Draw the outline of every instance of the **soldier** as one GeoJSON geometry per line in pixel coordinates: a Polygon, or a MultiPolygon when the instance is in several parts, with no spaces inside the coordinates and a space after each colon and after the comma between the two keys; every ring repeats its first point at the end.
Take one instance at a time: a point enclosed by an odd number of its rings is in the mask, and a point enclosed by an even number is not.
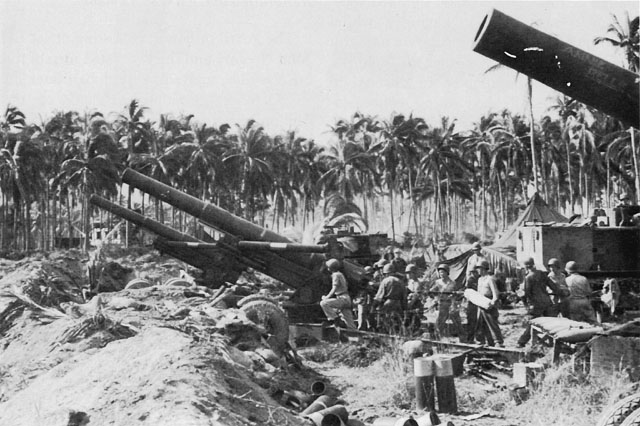
{"type": "Polygon", "coordinates": [[[371,266],[366,266],[364,269],[364,273],[360,280],[357,293],[353,301],[357,309],[357,314],[358,330],[369,330],[371,325],[369,320],[370,314],[370,309],[373,297],[373,287],[370,283],[374,280],[373,275],[374,271],[371,266]]]}
{"type": "Polygon", "coordinates": [[[499,299],[499,294],[496,283],[493,277],[489,272],[490,266],[488,260],[481,260],[479,264],[475,268],[478,272],[479,276],[478,283],[478,293],[487,298],[492,299],[487,309],[478,306],[478,328],[481,335],[481,342],[483,345],[485,340],[492,346],[494,342],[494,338],[498,347],[504,347],[504,340],[498,323],[499,313],[498,309],[496,305],[499,299]]]}
{"type": "Polygon", "coordinates": [[[548,267],[550,271],[548,274],[549,279],[555,283],[559,290],[559,294],[554,294],[552,298],[554,305],[555,314],[560,314],[565,318],[570,318],[569,309],[569,298],[570,292],[566,282],[565,275],[562,271],[559,260],[555,258],[551,258],[548,262],[548,267]]]}
{"type": "MultiPolygon", "coordinates": [[[[541,271],[536,269],[533,258],[528,258],[524,263],[526,274],[524,282],[524,289],[525,293],[523,300],[527,308],[530,319],[537,318],[543,316],[558,316],[553,307],[553,303],[546,288],[552,289],[553,294],[559,294],[560,290],[554,282],[550,280],[548,276],[541,271]]],[[[518,339],[517,346],[521,348],[524,347],[531,337],[531,327],[528,320],[524,333],[518,339]]]]}
{"type": "MultiPolygon", "coordinates": [[[[477,329],[477,324],[478,308],[474,303],[467,303],[466,314],[467,321],[466,330],[466,341],[470,343],[474,343],[477,329]]],[[[477,291],[478,287],[478,279],[479,275],[476,269],[472,269],[467,271],[467,275],[466,279],[465,288],[470,289],[477,291]]]]}
{"type": "Polygon", "coordinates": [[[481,249],[483,248],[479,242],[475,242],[472,244],[472,248],[473,254],[467,259],[467,271],[474,270],[481,261],[486,260],[485,256],[483,255],[481,249]]]}
{"type": "Polygon", "coordinates": [[[340,267],[340,262],[336,259],[331,258],[326,262],[326,266],[331,273],[332,287],[329,293],[323,296],[320,305],[326,316],[329,324],[334,325],[339,316],[342,316],[347,328],[352,329],[356,329],[352,311],[352,302],[348,292],[348,285],[345,276],[339,271],[340,267]]]}
{"type": "Polygon", "coordinates": [[[570,292],[569,301],[570,319],[577,321],[585,321],[591,323],[597,323],[595,312],[590,302],[590,297],[592,293],[591,286],[586,278],[578,273],[578,264],[574,261],[568,261],[565,267],[568,274],[566,282],[570,292]]]}
{"type": "Polygon", "coordinates": [[[423,301],[425,298],[426,291],[424,282],[417,277],[417,266],[414,264],[408,264],[405,269],[405,273],[407,282],[408,299],[407,302],[407,309],[405,317],[405,326],[412,330],[416,330],[420,328],[424,307],[423,301]]]}
{"type": "Polygon", "coordinates": [[[402,273],[402,271],[404,271],[407,266],[407,262],[403,257],[403,253],[402,249],[396,247],[393,251],[393,256],[392,263],[394,264],[396,272],[402,273]]]}
{"type": "Polygon", "coordinates": [[[420,300],[423,300],[426,292],[425,285],[423,281],[418,278],[417,270],[417,266],[414,264],[408,264],[405,269],[405,271],[407,282],[407,289],[409,293],[414,293],[419,296],[420,300]]]}
{"type": "Polygon", "coordinates": [[[438,316],[436,321],[436,325],[440,337],[445,335],[446,320],[451,319],[453,326],[452,334],[462,337],[462,325],[459,313],[459,302],[453,293],[456,291],[456,283],[449,277],[450,267],[446,264],[441,264],[437,266],[438,273],[440,278],[436,280],[429,290],[436,293],[438,300],[438,316]]]}
{"type": "MultiPolygon", "coordinates": [[[[386,323],[390,329],[401,324],[404,312],[407,306],[407,292],[405,284],[395,274],[394,264],[390,263],[383,266],[383,279],[374,299],[374,305],[378,310],[381,316],[390,321],[386,323]]],[[[377,321],[379,327],[383,321],[377,321]]]]}

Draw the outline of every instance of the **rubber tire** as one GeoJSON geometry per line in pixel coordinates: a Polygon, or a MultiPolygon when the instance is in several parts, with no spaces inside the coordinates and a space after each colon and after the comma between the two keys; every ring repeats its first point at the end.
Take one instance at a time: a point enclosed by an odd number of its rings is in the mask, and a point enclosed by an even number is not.
{"type": "Polygon", "coordinates": [[[241,299],[236,303],[239,308],[252,301],[259,300],[261,300],[269,302],[273,304],[277,307],[278,305],[277,301],[272,298],[271,297],[259,294],[251,294],[253,295],[246,296],[241,299]]]}
{"type": "Polygon", "coordinates": [[[601,417],[601,419],[596,426],[618,426],[622,425],[626,418],[632,413],[640,408],[640,393],[637,393],[621,400],[607,408],[606,408],[601,417]]]}
{"type": "Polygon", "coordinates": [[[263,327],[270,336],[269,342],[274,352],[281,354],[286,350],[289,338],[289,324],[285,314],[277,305],[270,301],[258,299],[246,302],[240,309],[244,312],[249,320],[263,327]]]}
{"type": "Polygon", "coordinates": [[[634,411],[626,417],[620,426],[640,426],[640,409],[637,409],[634,411]]]}

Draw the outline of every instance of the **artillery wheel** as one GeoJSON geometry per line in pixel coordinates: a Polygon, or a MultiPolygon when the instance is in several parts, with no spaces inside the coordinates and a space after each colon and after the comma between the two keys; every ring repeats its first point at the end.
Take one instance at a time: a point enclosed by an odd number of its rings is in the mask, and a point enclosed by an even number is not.
{"type": "Polygon", "coordinates": [[[636,426],[640,425],[640,409],[637,409],[631,413],[621,424],[620,426],[636,426]]]}
{"type": "Polygon", "coordinates": [[[145,288],[153,286],[153,284],[147,280],[139,278],[135,278],[127,283],[125,287],[125,289],[138,289],[145,288]]]}
{"type": "Polygon", "coordinates": [[[254,300],[245,303],[240,308],[246,315],[248,319],[264,328],[269,336],[268,341],[272,348],[277,353],[282,354],[287,346],[289,338],[289,324],[284,312],[276,305],[272,301],[260,300],[254,300]]]}
{"type": "Polygon", "coordinates": [[[259,300],[269,302],[273,304],[277,307],[278,305],[277,301],[271,297],[260,294],[253,294],[240,299],[237,303],[237,307],[241,307],[248,303],[252,301],[259,300]]]}
{"type": "Polygon", "coordinates": [[[598,426],[620,426],[631,413],[635,413],[636,410],[640,409],[640,392],[623,399],[606,409],[597,425],[598,426]]]}
{"type": "Polygon", "coordinates": [[[189,287],[193,285],[188,281],[181,278],[171,278],[164,283],[165,286],[170,286],[189,287]]]}

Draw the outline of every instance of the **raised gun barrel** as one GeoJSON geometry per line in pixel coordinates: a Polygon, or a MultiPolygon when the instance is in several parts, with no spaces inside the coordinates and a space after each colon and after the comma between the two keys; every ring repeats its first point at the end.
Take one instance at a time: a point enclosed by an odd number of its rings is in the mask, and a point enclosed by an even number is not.
{"type": "Polygon", "coordinates": [[[489,14],[484,17],[475,37],[473,50],[534,79],[568,96],[602,111],[636,128],[640,127],[640,96],[638,75],[575,47],[523,23],[497,10],[493,9],[489,14]]]}
{"type": "MultiPolygon", "coordinates": [[[[240,218],[221,208],[212,204],[204,202],[196,198],[146,176],[131,169],[126,169],[123,173],[122,178],[123,182],[157,198],[199,219],[207,225],[233,236],[241,240],[269,242],[294,243],[288,238],[259,226],[247,220],[240,218]]],[[[315,269],[320,262],[321,264],[324,256],[317,254],[303,254],[293,251],[279,253],[280,256],[307,268],[315,269]]]]}
{"type": "Polygon", "coordinates": [[[224,256],[219,250],[200,250],[185,246],[179,249],[172,248],[167,241],[180,241],[184,243],[197,244],[205,242],[192,236],[180,232],[131,210],[96,195],[91,195],[89,199],[90,203],[145,229],[154,233],[159,237],[154,244],[159,249],[176,258],[204,271],[206,275],[213,275],[216,279],[213,285],[219,285],[229,281],[234,281],[239,277],[243,266],[257,267],[255,263],[247,265],[239,265],[235,268],[219,269],[212,271],[213,259],[218,259],[221,263],[224,256]]]}
{"type": "MultiPolygon", "coordinates": [[[[96,195],[91,195],[89,202],[126,220],[160,236],[154,244],[159,250],[200,269],[205,273],[205,279],[215,287],[226,282],[235,282],[243,270],[249,267],[253,268],[285,283],[291,287],[299,290],[294,299],[303,303],[312,303],[318,300],[326,289],[326,277],[318,269],[312,270],[282,257],[278,254],[267,250],[261,250],[250,258],[239,248],[240,243],[233,244],[222,241],[210,243],[180,232],[131,210],[116,204],[96,195]]],[[[303,246],[303,249],[320,251],[325,252],[326,246],[303,246]]],[[[297,245],[289,244],[289,249],[297,245]]]]}

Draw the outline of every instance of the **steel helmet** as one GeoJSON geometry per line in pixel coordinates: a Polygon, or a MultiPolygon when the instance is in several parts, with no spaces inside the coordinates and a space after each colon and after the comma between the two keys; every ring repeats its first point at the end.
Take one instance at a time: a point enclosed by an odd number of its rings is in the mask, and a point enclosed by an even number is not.
{"type": "Polygon", "coordinates": [[[568,272],[577,272],[578,270],[578,266],[576,262],[574,261],[570,261],[566,263],[565,270],[568,272]]]}
{"type": "Polygon", "coordinates": [[[367,274],[372,274],[374,272],[374,268],[371,266],[368,266],[364,267],[364,273],[367,274]]]}
{"type": "Polygon", "coordinates": [[[481,250],[481,248],[482,248],[480,243],[478,242],[474,242],[472,245],[472,250],[481,250]]]}
{"type": "Polygon", "coordinates": [[[449,265],[445,264],[439,264],[437,268],[437,270],[443,270],[447,272],[451,271],[449,265]]]}
{"type": "Polygon", "coordinates": [[[482,260],[475,266],[476,270],[478,268],[482,268],[486,270],[488,270],[490,269],[490,265],[488,261],[486,260],[482,260]]]}
{"type": "Polygon", "coordinates": [[[394,265],[391,263],[387,263],[389,264],[385,264],[383,268],[383,274],[392,274],[396,272],[394,265]]]}
{"type": "Polygon", "coordinates": [[[525,260],[523,263],[525,267],[533,267],[535,264],[534,259],[531,257],[530,257],[526,259],[525,260]]]}
{"type": "Polygon", "coordinates": [[[554,266],[560,268],[561,266],[559,260],[556,258],[550,258],[548,262],[548,266],[554,266]]]}
{"type": "Polygon", "coordinates": [[[326,261],[326,265],[329,270],[336,271],[340,268],[340,262],[336,259],[333,258],[326,261]]]}
{"type": "Polygon", "coordinates": [[[417,268],[415,264],[408,264],[405,269],[405,273],[414,272],[418,271],[417,270],[417,268]]]}

